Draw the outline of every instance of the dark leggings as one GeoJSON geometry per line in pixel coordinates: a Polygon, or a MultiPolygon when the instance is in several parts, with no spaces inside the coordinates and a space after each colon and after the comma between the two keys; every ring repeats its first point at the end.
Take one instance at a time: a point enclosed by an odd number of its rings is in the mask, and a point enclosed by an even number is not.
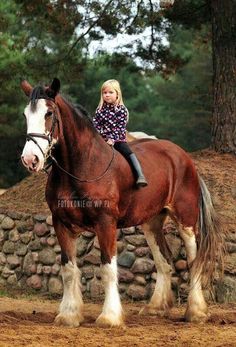
{"type": "Polygon", "coordinates": [[[129,160],[129,156],[133,153],[132,151],[126,142],[117,142],[114,144],[114,148],[118,151],[128,160],[129,160]]]}

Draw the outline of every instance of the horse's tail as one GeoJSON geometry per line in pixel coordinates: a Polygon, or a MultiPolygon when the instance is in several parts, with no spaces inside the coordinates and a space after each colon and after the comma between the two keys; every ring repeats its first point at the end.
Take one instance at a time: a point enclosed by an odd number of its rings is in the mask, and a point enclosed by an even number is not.
{"type": "Polygon", "coordinates": [[[198,250],[196,258],[193,265],[194,271],[200,275],[203,286],[209,285],[214,277],[217,268],[217,263],[223,274],[224,265],[225,245],[225,233],[222,226],[219,216],[217,214],[213,205],[210,193],[203,179],[199,176],[200,191],[199,208],[199,215],[198,226],[199,230],[198,239],[198,250]]]}

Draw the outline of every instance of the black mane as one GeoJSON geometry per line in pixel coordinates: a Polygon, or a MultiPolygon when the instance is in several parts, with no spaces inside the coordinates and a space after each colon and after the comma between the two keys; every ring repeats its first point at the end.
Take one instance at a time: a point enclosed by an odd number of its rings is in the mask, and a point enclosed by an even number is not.
{"type": "Polygon", "coordinates": [[[36,86],[32,91],[30,97],[30,102],[31,110],[34,111],[35,111],[37,104],[38,99],[50,99],[46,93],[43,87],[41,86],[36,86]]]}

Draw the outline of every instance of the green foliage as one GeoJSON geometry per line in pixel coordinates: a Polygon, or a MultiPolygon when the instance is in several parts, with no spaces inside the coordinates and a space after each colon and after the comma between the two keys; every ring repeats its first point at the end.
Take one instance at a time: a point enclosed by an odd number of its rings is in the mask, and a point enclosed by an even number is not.
{"type": "Polygon", "coordinates": [[[74,102],[83,105],[92,116],[99,102],[101,84],[106,80],[112,78],[118,79],[121,84],[125,103],[130,112],[129,131],[145,131],[158,137],[170,139],[191,151],[208,146],[210,141],[211,81],[211,68],[209,36],[209,27],[203,23],[209,21],[203,19],[202,15],[206,9],[205,1],[186,1],[186,11],[193,11],[197,17],[192,24],[186,20],[180,6],[177,10],[175,18],[172,10],[166,11],[165,16],[168,20],[163,21],[163,13],[158,12],[155,2],[139,2],[138,8],[135,2],[114,0],[103,14],[104,8],[99,1],[52,1],[48,0],[38,1],[9,0],[0,4],[0,79],[2,83],[0,99],[0,141],[2,152],[0,159],[0,187],[6,187],[15,183],[26,174],[19,163],[20,153],[24,143],[25,125],[22,113],[27,101],[19,87],[19,79],[25,76],[33,85],[49,83],[55,75],[61,79],[63,94],[74,102]],[[105,52],[101,52],[92,58],[88,57],[87,50],[90,40],[101,39],[107,33],[110,39],[125,28],[128,33],[142,33],[146,27],[152,27],[154,36],[145,43],[137,37],[137,44],[129,47],[128,53],[114,53],[110,56],[105,52]],[[78,37],[90,24],[94,25],[87,36],[83,38],[71,49],[78,37]],[[134,59],[136,57],[146,60],[148,68],[137,66],[134,59]],[[169,45],[163,45],[161,36],[168,33],[169,37],[169,45]],[[83,7],[83,11],[77,10],[83,7]]]}

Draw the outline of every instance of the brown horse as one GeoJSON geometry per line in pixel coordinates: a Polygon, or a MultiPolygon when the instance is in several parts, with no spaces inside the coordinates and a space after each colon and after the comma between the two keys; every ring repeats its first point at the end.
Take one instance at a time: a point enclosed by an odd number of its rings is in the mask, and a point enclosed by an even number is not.
{"type": "Polygon", "coordinates": [[[96,322],[101,325],[121,325],[123,321],[121,304],[117,286],[118,282],[117,277],[116,246],[117,228],[142,225],[148,243],[151,249],[157,270],[156,286],[150,302],[140,312],[147,314],[167,314],[172,304],[171,279],[171,267],[167,259],[168,247],[162,231],[163,223],[168,215],[178,224],[180,234],[186,247],[187,258],[190,269],[190,289],[185,317],[189,321],[205,320],[207,316],[207,308],[202,291],[202,282],[211,276],[217,260],[221,260],[222,248],[222,237],[209,193],[203,181],[198,175],[191,159],[180,147],[168,141],[146,139],[135,141],[130,146],[141,162],[149,184],[146,188],[136,189],[133,174],[129,165],[122,155],[109,146],[96,131],[88,117],[74,107],[59,94],[60,82],[56,78],[48,88],[37,87],[33,89],[27,81],[23,81],[21,87],[30,100],[24,111],[27,123],[27,140],[22,155],[22,162],[31,171],[38,171],[44,168],[46,158],[50,156],[53,161],[46,188],[46,198],[52,214],[54,227],[61,249],[62,273],[64,288],[64,293],[56,323],[74,326],[78,326],[83,320],[80,274],[76,262],[76,240],[80,232],[85,229],[93,232],[98,236],[101,252],[101,275],[105,290],[105,300],[102,312],[96,322]]]}

